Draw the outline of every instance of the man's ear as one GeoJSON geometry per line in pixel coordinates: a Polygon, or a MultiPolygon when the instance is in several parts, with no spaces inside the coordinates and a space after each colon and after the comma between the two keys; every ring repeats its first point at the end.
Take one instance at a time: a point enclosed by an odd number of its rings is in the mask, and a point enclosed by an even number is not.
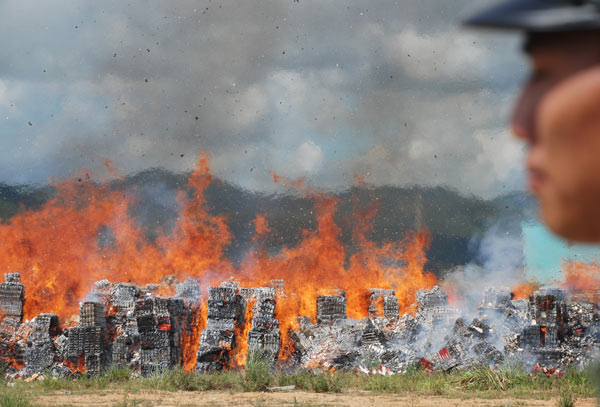
{"type": "Polygon", "coordinates": [[[538,129],[542,135],[545,130],[553,129],[558,131],[562,130],[571,132],[575,131],[579,132],[587,130],[600,129],[600,65],[585,70],[573,75],[561,82],[546,95],[540,104],[537,116],[538,129]]]}

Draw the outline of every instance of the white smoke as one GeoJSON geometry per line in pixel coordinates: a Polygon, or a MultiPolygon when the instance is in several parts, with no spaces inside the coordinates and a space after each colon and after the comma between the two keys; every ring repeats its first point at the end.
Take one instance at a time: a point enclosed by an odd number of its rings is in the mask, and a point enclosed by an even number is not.
{"type": "Polygon", "coordinates": [[[511,289],[525,279],[524,268],[523,242],[519,227],[515,227],[512,223],[501,219],[489,228],[480,240],[474,239],[477,249],[477,254],[472,262],[466,265],[458,267],[446,275],[444,281],[444,287],[451,287],[452,293],[458,298],[458,303],[454,305],[462,311],[465,317],[472,317],[476,316],[479,303],[483,292],[486,287],[507,287],[511,289]]]}

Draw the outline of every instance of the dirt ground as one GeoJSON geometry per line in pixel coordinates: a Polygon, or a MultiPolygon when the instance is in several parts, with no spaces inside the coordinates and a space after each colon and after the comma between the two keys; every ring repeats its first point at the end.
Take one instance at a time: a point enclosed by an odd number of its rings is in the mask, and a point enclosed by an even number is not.
{"type": "MultiPolygon", "coordinates": [[[[482,399],[478,398],[466,399],[434,397],[403,397],[391,395],[375,395],[368,392],[354,392],[338,394],[319,394],[296,391],[267,393],[231,393],[219,391],[201,392],[183,392],[141,391],[133,393],[106,391],[93,393],[58,391],[36,397],[34,401],[35,405],[56,407],[63,406],[111,406],[126,407],[135,406],[139,407],[146,406],[156,407],[165,406],[189,407],[194,406],[254,406],[258,407],[285,406],[312,407],[317,406],[395,407],[399,406],[416,407],[431,407],[435,406],[452,407],[474,406],[503,407],[531,406],[540,407],[557,407],[557,399],[543,400],[501,399],[482,399]]],[[[596,399],[581,399],[576,402],[577,407],[597,407],[596,399]]]]}

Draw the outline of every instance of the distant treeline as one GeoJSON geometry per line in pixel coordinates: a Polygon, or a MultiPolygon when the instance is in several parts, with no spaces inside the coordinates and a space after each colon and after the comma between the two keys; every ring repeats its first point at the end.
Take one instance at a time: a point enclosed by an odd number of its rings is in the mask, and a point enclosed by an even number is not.
{"type": "MultiPolygon", "coordinates": [[[[355,249],[351,231],[356,218],[351,215],[358,209],[372,208],[377,210],[370,239],[377,242],[402,239],[406,231],[422,225],[428,228],[432,236],[432,244],[427,254],[428,258],[427,268],[438,275],[451,268],[471,261],[475,255],[476,241],[489,226],[501,219],[518,226],[521,220],[531,216],[532,201],[522,193],[514,193],[491,200],[486,200],[473,196],[464,196],[449,188],[401,187],[388,186],[374,187],[352,187],[354,188],[332,194],[341,199],[335,220],[342,232],[340,238],[350,254],[355,249]]],[[[267,194],[250,191],[223,181],[215,180],[206,191],[207,204],[212,213],[226,216],[234,238],[226,254],[233,261],[239,261],[247,251],[251,249],[254,230],[253,220],[257,214],[266,214],[271,230],[267,238],[267,247],[274,252],[298,244],[303,229],[314,230],[316,223],[313,200],[294,193],[286,194],[267,194]]],[[[136,195],[131,211],[151,239],[163,230],[168,231],[175,221],[178,211],[176,191],[187,186],[187,175],[174,173],[161,169],[151,169],[111,182],[110,187],[127,191],[136,195]]],[[[51,186],[16,186],[0,184],[0,219],[5,222],[24,209],[35,209],[51,198],[55,191],[51,186]]]]}

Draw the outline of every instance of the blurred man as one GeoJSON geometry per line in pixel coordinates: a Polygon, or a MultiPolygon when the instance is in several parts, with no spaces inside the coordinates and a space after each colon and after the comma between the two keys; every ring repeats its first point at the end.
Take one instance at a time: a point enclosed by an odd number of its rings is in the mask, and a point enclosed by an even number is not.
{"type": "Polygon", "coordinates": [[[551,230],[569,240],[584,242],[600,242],[600,0],[508,0],[469,19],[466,24],[474,26],[522,30],[525,34],[524,51],[530,56],[531,74],[523,89],[513,115],[512,126],[514,135],[528,144],[527,165],[530,189],[539,201],[541,217],[551,230]]]}

